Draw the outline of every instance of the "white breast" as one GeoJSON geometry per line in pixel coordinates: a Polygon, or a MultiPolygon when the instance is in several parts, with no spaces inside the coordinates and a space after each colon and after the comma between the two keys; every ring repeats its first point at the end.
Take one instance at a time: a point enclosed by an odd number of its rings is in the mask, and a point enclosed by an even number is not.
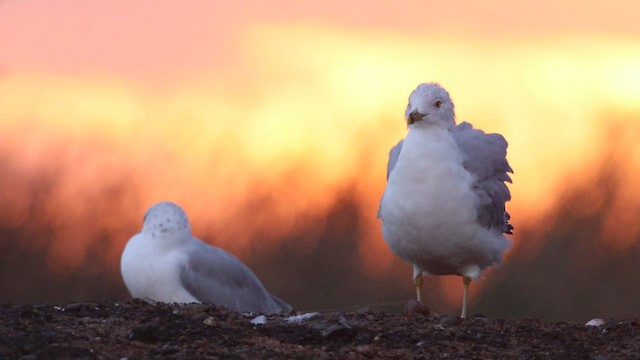
{"type": "Polygon", "coordinates": [[[491,235],[477,223],[477,199],[472,189],[475,178],[463,168],[462,155],[455,141],[448,130],[433,128],[426,129],[412,129],[406,138],[396,166],[390,175],[381,206],[381,216],[383,223],[383,236],[393,252],[400,257],[416,265],[428,273],[439,275],[452,274],[478,276],[480,268],[490,265],[495,255],[484,243],[494,241],[484,238],[491,235]]]}
{"type": "Polygon", "coordinates": [[[127,243],[121,259],[121,272],[125,283],[132,297],[169,303],[186,303],[199,302],[183,286],[179,278],[179,267],[184,263],[186,255],[178,248],[171,249],[160,247],[147,234],[141,233],[135,236],[127,243]]]}

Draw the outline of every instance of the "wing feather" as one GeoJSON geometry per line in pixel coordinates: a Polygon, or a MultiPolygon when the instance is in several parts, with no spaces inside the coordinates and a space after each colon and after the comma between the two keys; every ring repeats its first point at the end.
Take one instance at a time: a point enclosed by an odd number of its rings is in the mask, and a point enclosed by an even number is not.
{"type": "Polygon", "coordinates": [[[400,140],[394,147],[392,147],[389,153],[389,157],[387,167],[387,181],[392,171],[395,167],[397,162],[403,146],[404,140],[400,140]]]}
{"type": "MultiPolygon", "coordinates": [[[[392,147],[389,153],[389,157],[387,167],[387,181],[391,173],[395,167],[402,149],[404,140],[400,140],[394,147],[392,147]]],[[[382,199],[384,198],[384,194],[383,194],[377,214],[377,218],[381,218],[381,209],[382,199]]]]}
{"type": "Polygon", "coordinates": [[[510,191],[504,182],[512,182],[508,173],[514,173],[506,158],[508,143],[501,134],[487,134],[478,129],[474,129],[472,125],[464,121],[452,130],[452,134],[463,154],[463,166],[477,178],[474,190],[478,197],[480,206],[478,220],[483,225],[509,234],[513,228],[509,222],[510,215],[505,211],[505,202],[511,199],[510,191]]]}
{"type": "Polygon", "coordinates": [[[266,313],[288,312],[292,308],[283,301],[269,293],[254,273],[243,263],[231,254],[221,249],[206,244],[199,240],[197,239],[188,250],[186,260],[180,271],[180,279],[185,289],[201,302],[208,302],[227,307],[239,311],[266,313]]]}

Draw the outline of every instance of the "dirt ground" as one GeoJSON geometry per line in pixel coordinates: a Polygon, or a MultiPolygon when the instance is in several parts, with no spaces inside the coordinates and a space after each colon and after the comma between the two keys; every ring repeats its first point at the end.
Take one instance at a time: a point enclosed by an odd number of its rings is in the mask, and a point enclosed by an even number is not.
{"type": "Polygon", "coordinates": [[[0,305],[0,359],[124,359],[164,358],[189,359],[219,358],[230,359],[280,358],[305,359],[403,359],[407,358],[430,359],[448,358],[453,359],[623,359],[640,358],[640,318],[618,321],[610,320],[600,326],[566,323],[546,323],[533,319],[491,319],[476,315],[468,319],[442,315],[425,315],[417,311],[407,314],[392,314],[365,308],[352,312],[323,313],[311,318],[286,320],[284,315],[268,315],[264,324],[253,324],[256,315],[236,313],[210,305],[193,304],[189,305],[148,304],[137,299],[124,303],[83,302],[60,305],[0,305]]]}

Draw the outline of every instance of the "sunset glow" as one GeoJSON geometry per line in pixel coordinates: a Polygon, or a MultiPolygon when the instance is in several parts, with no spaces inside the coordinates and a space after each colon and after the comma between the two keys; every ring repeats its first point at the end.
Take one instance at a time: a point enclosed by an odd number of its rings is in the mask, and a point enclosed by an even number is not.
{"type": "MultiPolygon", "coordinates": [[[[402,27],[369,25],[356,28],[330,22],[281,20],[241,21],[233,17],[216,28],[215,21],[208,27],[199,22],[186,35],[191,43],[167,31],[156,37],[142,32],[136,40],[124,39],[122,47],[141,45],[129,59],[125,50],[119,53],[98,52],[91,43],[84,52],[55,36],[72,34],[63,20],[41,44],[67,43],[64,47],[50,49],[50,63],[39,57],[34,33],[22,29],[26,44],[17,39],[0,41],[0,47],[15,46],[5,64],[0,55],[0,159],[8,159],[12,170],[0,188],[0,206],[6,223],[28,222],[29,187],[23,183],[48,174],[60,177],[43,211],[58,227],[50,245],[50,261],[59,272],[78,267],[90,243],[107,235],[109,261],[115,265],[126,241],[139,227],[144,210],[153,202],[169,199],[180,203],[189,214],[195,234],[215,234],[215,243],[239,255],[250,252],[257,235],[277,245],[291,229],[315,225],[305,223],[305,216],[325,214],[335,205],[335,194],[348,190],[360,205],[359,263],[373,277],[393,271],[397,260],[383,242],[376,213],[384,185],[388,149],[407,133],[403,118],[407,96],[419,82],[437,81],[450,91],[456,107],[458,121],[467,121],[488,132],[500,132],[509,140],[508,158],[515,171],[511,188],[513,201],[508,204],[516,229],[534,226],[558,201],[557,194],[567,187],[586,182],[608,158],[624,159],[618,176],[625,178],[615,212],[607,215],[604,227],[613,247],[623,248],[638,237],[640,147],[640,48],[637,36],[566,31],[501,33],[484,32],[472,37],[466,31],[411,31],[402,27]],[[97,208],[104,193],[120,194],[119,207],[100,209],[101,223],[86,218],[87,207],[97,208]],[[176,59],[146,64],[135,55],[159,50],[159,40],[176,59]],[[197,49],[210,61],[198,60],[197,49]]],[[[18,3],[0,4],[0,24],[3,10],[25,15],[18,3]]],[[[77,19],[70,14],[84,11],[64,2],[60,16],[77,19]]],[[[447,296],[457,302],[462,287],[449,287],[447,296]]],[[[301,245],[311,256],[316,246],[310,237],[301,245]]],[[[188,17],[179,17],[178,32],[188,28],[188,17]]],[[[171,11],[150,19],[153,27],[171,11]]],[[[96,28],[109,29],[105,19],[96,22],[96,28]]],[[[31,14],[32,21],[42,21],[48,16],[31,14]]],[[[125,31],[137,27],[125,22],[125,31]]],[[[127,36],[114,30],[113,36],[127,36]]]]}

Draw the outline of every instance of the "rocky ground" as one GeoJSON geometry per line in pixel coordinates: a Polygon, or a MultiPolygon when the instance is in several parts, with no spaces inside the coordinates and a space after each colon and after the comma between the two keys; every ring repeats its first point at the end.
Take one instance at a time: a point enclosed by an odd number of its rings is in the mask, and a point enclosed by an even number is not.
{"type": "Polygon", "coordinates": [[[273,315],[256,319],[255,315],[235,313],[209,305],[152,305],[136,300],[125,303],[110,303],[88,302],[59,305],[0,305],[0,359],[118,359],[171,358],[200,359],[208,358],[241,359],[270,358],[319,359],[366,359],[373,358],[396,359],[414,358],[491,359],[503,358],[514,359],[621,359],[640,358],[640,318],[606,322],[600,326],[566,323],[546,323],[533,319],[492,319],[476,316],[463,320],[456,317],[423,314],[413,310],[408,314],[392,314],[364,308],[353,312],[324,313],[310,318],[299,317],[287,320],[285,315],[273,315]],[[255,324],[263,319],[265,324],[255,324]]]}

